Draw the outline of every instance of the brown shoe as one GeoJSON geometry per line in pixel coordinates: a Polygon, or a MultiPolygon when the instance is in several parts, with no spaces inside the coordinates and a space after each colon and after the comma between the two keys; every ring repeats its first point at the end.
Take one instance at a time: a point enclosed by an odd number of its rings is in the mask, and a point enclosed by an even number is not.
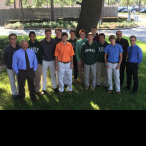
{"type": "Polygon", "coordinates": [[[70,94],[72,94],[72,91],[67,92],[70,94]]]}
{"type": "Polygon", "coordinates": [[[78,86],[82,86],[84,84],[80,82],[78,85],[78,86]]]}
{"type": "Polygon", "coordinates": [[[92,88],[92,91],[95,91],[95,88],[92,88]]]}
{"type": "Polygon", "coordinates": [[[117,92],[118,95],[122,95],[121,92],[117,92]]]}
{"type": "Polygon", "coordinates": [[[37,98],[33,98],[30,100],[35,101],[39,101],[39,99],[37,98]]]}
{"type": "Polygon", "coordinates": [[[59,95],[63,95],[63,92],[59,92],[59,95]]]}
{"type": "Polygon", "coordinates": [[[74,83],[78,84],[78,81],[76,80],[74,80],[74,83]]]}
{"type": "Polygon", "coordinates": [[[23,104],[25,103],[25,100],[20,100],[20,103],[23,104]]]}
{"type": "Polygon", "coordinates": [[[90,87],[85,87],[85,90],[88,90],[89,88],[90,87]]]}
{"type": "Polygon", "coordinates": [[[40,92],[36,92],[36,95],[42,95],[42,93],[40,92]]]}
{"type": "Polygon", "coordinates": [[[113,91],[110,90],[108,90],[107,93],[109,94],[113,91]]]}

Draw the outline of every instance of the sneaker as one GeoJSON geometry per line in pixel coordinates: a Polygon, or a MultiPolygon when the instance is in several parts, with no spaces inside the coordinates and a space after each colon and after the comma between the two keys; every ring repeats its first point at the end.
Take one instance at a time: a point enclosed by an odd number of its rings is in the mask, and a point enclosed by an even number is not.
{"type": "Polygon", "coordinates": [[[44,95],[48,94],[47,93],[44,89],[41,94],[44,95]]]}
{"type": "Polygon", "coordinates": [[[117,92],[118,95],[122,95],[121,92],[117,92]]]}

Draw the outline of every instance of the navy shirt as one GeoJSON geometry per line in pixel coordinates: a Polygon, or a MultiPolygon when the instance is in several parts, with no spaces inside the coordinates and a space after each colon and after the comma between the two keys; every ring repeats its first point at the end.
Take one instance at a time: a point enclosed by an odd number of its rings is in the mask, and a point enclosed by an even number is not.
{"type": "Polygon", "coordinates": [[[134,45],[131,52],[131,56],[130,53],[130,51],[132,46],[129,46],[127,50],[128,52],[128,59],[127,59],[129,62],[136,63],[140,64],[142,62],[143,56],[142,49],[136,45],[134,45]],[[129,57],[130,55],[130,59],[129,57]]]}
{"type": "MultiPolygon", "coordinates": [[[[18,74],[19,70],[26,70],[26,61],[25,56],[25,52],[22,48],[20,49],[14,53],[13,57],[13,61],[12,66],[13,70],[17,73],[15,74],[18,74]]],[[[30,70],[32,67],[35,72],[37,69],[38,63],[35,52],[33,50],[27,49],[26,52],[27,53],[30,65],[30,70]]]]}
{"type": "Polygon", "coordinates": [[[117,44],[114,45],[116,46],[113,46],[110,44],[111,45],[107,45],[104,52],[108,54],[108,62],[114,62],[112,63],[119,62],[119,57],[120,59],[119,55],[120,57],[120,53],[123,53],[123,50],[121,45],[117,44]]]}

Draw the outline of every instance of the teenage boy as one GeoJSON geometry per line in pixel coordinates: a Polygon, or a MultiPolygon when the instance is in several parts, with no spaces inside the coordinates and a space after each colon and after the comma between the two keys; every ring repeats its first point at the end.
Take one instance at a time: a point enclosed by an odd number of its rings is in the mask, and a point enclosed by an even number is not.
{"type": "Polygon", "coordinates": [[[53,88],[54,92],[58,92],[57,86],[55,85],[57,85],[55,71],[55,58],[54,54],[55,52],[55,48],[57,44],[57,41],[56,40],[51,38],[52,32],[50,29],[46,29],[45,32],[46,37],[40,42],[42,46],[43,54],[42,73],[43,71],[42,76],[42,82],[43,90],[43,94],[46,94],[46,88],[47,78],[47,74],[48,66],[51,74],[51,81],[53,88]]]}
{"type": "Polygon", "coordinates": [[[56,72],[57,70],[59,74],[59,94],[62,95],[63,95],[64,88],[64,84],[63,80],[65,73],[67,77],[67,87],[68,85],[67,89],[69,92],[69,94],[72,94],[72,77],[73,61],[74,51],[72,46],[68,41],[67,43],[68,35],[68,34],[64,32],[63,34],[62,32],[62,42],[58,44],[57,45],[55,51],[56,68],[56,72]]]}
{"type": "Polygon", "coordinates": [[[14,52],[20,49],[22,47],[16,43],[17,41],[17,35],[13,33],[9,35],[10,46],[9,44],[4,50],[3,58],[4,62],[5,63],[7,67],[7,71],[9,78],[11,86],[11,90],[13,97],[13,99],[16,99],[19,94],[19,91],[18,78],[15,72],[13,71],[12,66],[12,59],[14,52]],[[16,89],[15,80],[15,76],[17,79],[17,87],[16,89]]]}
{"type": "Polygon", "coordinates": [[[138,89],[138,64],[139,66],[142,61],[143,57],[142,49],[136,45],[137,38],[135,36],[131,36],[130,39],[131,46],[129,46],[127,50],[128,52],[127,67],[126,66],[127,72],[127,87],[123,88],[126,90],[130,90],[131,86],[132,78],[132,74],[133,76],[134,81],[133,92],[130,94],[136,94],[138,89]]]}
{"type": "MultiPolygon", "coordinates": [[[[60,28],[56,28],[55,32],[56,36],[55,38],[59,44],[62,40],[61,36],[62,34],[62,30],[60,28]]],[[[67,78],[65,74],[64,79],[64,83],[67,87],[67,78]]],[[[58,79],[59,81],[58,76],[58,72],[56,72],[57,85],[59,85],[59,82],[58,79]]]]}
{"type": "Polygon", "coordinates": [[[105,58],[105,64],[107,69],[108,75],[108,83],[109,87],[107,93],[111,93],[113,89],[112,80],[112,76],[114,72],[114,76],[116,91],[118,95],[121,95],[120,88],[120,73],[119,71],[123,56],[122,58],[122,56],[123,50],[121,46],[122,45],[116,44],[116,39],[114,35],[111,35],[109,38],[109,40],[111,44],[107,46],[106,45],[105,51],[105,55],[104,60],[105,58]],[[108,58],[107,60],[107,56],[108,54],[108,58]]]}
{"type": "Polygon", "coordinates": [[[79,31],[80,38],[76,43],[76,50],[75,51],[76,57],[78,64],[78,68],[80,80],[80,83],[78,85],[80,86],[84,84],[83,73],[84,62],[83,61],[81,58],[81,51],[83,43],[87,42],[88,40],[86,38],[86,31],[83,29],[79,31]]]}
{"type": "MultiPolygon", "coordinates": [[[[70,39],[67,41],[72,44],[74,50],[74,54],[76,49],[75,48],[77,39],[75,38],[76,32],[75,30],[71,30],[70,33],[70,39]]],[[[78,71],[77,60],[75,54],[73,57],[74,71],[74,82],[77,83],[78,83],[77,79],[78,71]]]]}
{"type": "Polygon", "coordinates": [[[104,56],[105,54],[104,52],[107,45],[109,45],[105,40],[105,34],[101,33],[99,36],[99,40],[100,40],[98,44],[99,56],[96,64],[97,82],[97,87],[101,85],[101,73],[103,70],[103,84],[106,89],[108,86],[108,79],[107,70],[105,64],[104,56]]]}
{"type": "Polygon", "coordinates": [[[129,46],[129,44],[127,40],[123,38],[122,37],[122,32],[121,31],[117,31],[116,33],[117,39],[116,38],[116,43],[122,46],[123,50],[123,58],[120,69],[120,85],[122,86],[124,82],[124,75],[126,63],[127,55],[128,57],[127,49],[129,46]]]}
{"type": "Polygon", "coordinates": [[[87,42],[83,44],[81,52],[81,57],[83,60],[85,64],[84,63],[85,77],[85,90],[88,90],[89,86],[90,70],[91,70],[92,79],[91,88],[92,86],[92,91],[94,91],[96,86],[96,63],[98,59],[99,54],[98,45],[97,43],[93,41],[93,34],[91,31],[88,35],[88,40],[87,42]]]}
{"type": "Polygon", "coordinates": [[[13,60],[12,67],[15,72],[18,76],[19,88],[20,99],[20,103],[24,103],[25,101],[25,83],[27,79],[28,83],[30,94],[32,100],[38,101],[40,99],[37,99],[35,89],[34,78],[35,80],[35,72],[37,68],[38,62],[34,51],[29,49],[28,48],[29,45],[27,41],[25,40],[23,40],[21,44],[21,46],[22,48],[16,51],[13,56],[13,60]]]}
{"type": "Polygon", "coordinates": [[[97,32],[97,27],[95,26],[93,26],[91,31],[92,31],[94,37],[93,40],[98,43],[99,41],[99,36],[97,32]]]}
{"type": "Polygon", "coordinates": [[[31,31],[29,34],[30,41],[29,42],[29,49],[33,50],[35,53],[37,58],[38,64],[37,71],[36,69],[35,76],[35,90],[37,95],[41,95],[42,93],[40,91],[41,87],[41,83],[39,82],[41,82],[42,68],[42,47],[40,43],[40,41],[39,43],[36,39],[36,35],[34,31],[31,31]]]}

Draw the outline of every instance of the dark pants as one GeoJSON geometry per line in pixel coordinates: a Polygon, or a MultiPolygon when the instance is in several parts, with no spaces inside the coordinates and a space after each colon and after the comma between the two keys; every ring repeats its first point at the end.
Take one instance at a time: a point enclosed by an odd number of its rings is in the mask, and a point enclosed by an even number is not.
{"type": "Polygon", "coordinates": [[[28,72],[21,70],[19,71],[18,76],[19,90],[20,100],[24,100],[25,98],[25,87],[24,89],[25,85],[25,83],[27,79],[30,93],[31,99],[35,99],[36,98],[35,85],[34,86],[35,71],[32,69],[28,72]]]}
{"type": "Polygon", "coordinates": [[[127,63],[126,67],[127,73],[127,87],[130,88],[131,88],[132,76],[133,75],[134,84],[133,91],[136,91],[137,93],[138,87],[138,63],[129,63],[131,62],[127,63]]]}
{"type": "Polygon", "coordinates": [[[126,65],[126,61],[127,60],[123,59],[121,64],[120,71],[120,85],[122,86],[124,82],[124,74],[126,65]]]}
{"type": "Polygon", "coordinates": [[[77,60],[75,56],[73,58],[74,70],[74,78],[76,81],[78,73],[78,69],[77,60]]]}

